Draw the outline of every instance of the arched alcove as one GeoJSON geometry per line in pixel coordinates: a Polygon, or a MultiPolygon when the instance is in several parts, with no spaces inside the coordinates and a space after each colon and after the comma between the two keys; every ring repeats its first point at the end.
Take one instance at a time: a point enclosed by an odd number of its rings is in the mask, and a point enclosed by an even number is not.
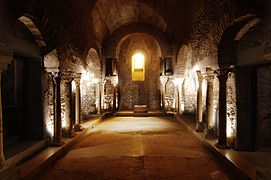
{"type": "Polygon", "coordinates": [[[89,115],[98,113],[99,110],[100,112],[100,87],[99,87],[102,80],[101,77],[101,61],[98,53],[95,49],[91,48],[88,52],[86,59],[87,66],[81,77],[81,104],[83,119],[88,119],[89,115]]]}
{"type": "Polygon", "coordinates": [[[185,71],[186,67],[189,63],[189,60],[191,61],[191,59],[189,59],[189,53],[189,49],[188,45],[183,45],[179,50],[177,57],[177,60],[175,70],[175,75],[182,77],[185,75],[185,71]]]}
{"type": "Polygon", "coordinates": [[[248,14],[248,15],[240,17],[234,20],[225,30],[218,46],[218,62],[220,70],[219,73],[219,122],[220,136],[219,143],[223,143],[223,137],[227,140],[227,144],[232,147],[239,150],[253,150],[255,145],[255,139],[253,138],[255,131],[254,122],[255,124],[256,94],[256,80],[255,82],[256,75],[255,66],[244,63],[238,63],[238,57],[237,48],[241,40],[246,33],[260,21],[252,14],[248,14]]]}
{"type": "Polygon", "coordinates": [[[118,56],[118,61],[117,65],[118,69],[118,75],[119,81],[118,85],[119,91],[119,110],[129,110],[133,109],[134,105],[141,104],[147,105],[150,110],[158,110],[160,107],[160,89],[159,85],[160,65],[160,61],[159,57],[161,53],[160,49],[155,39],[151,36],[147,34],[143,33],[132,33],[122,39],[119,43],[118,47],[119,51],[118,56]],[[145,64],[144,62],[145,70],[145,77],[144,81],[132,81],[132,56],[137,52],[143,52],[145,59],[145,64]]]}

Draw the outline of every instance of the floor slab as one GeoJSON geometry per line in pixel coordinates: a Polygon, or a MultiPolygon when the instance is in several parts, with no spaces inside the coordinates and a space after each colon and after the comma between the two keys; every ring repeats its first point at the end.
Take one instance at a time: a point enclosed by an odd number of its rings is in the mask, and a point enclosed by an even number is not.
{"type": "Polygon", "coordinates": [[[212,154],[187,130],[185,126],[177,122],[173,118],[161,117],[112,117],[99,122],[91,131],[89,135],[76,144],[65,157],[64,157],[37,177],[34,179],[129,179],[220,179],[234,179],[239,178],[236,174],[226,167],[212,154]]]}

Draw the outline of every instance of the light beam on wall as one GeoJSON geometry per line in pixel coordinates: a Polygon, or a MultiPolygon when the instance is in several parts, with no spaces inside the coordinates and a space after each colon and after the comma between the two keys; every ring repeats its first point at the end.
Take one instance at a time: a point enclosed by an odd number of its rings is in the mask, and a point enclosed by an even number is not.
{"type": "Polygon", "coordinates": [[[145,77],[145,57],[143,53],[139,52],[135,53],[132,57],[132,80],[135,81],[144,81],[145,77]]]}
{"type": "Polygon", "coordinates": [[[144,62],[145,58],[143,54],[141,53],[135,53],[137,54],[133,55],[132,59],[134,59],[134,67],[137,71],[137,69],[140,70],[138,69],[143,69],[144,65],[144,62]]]}

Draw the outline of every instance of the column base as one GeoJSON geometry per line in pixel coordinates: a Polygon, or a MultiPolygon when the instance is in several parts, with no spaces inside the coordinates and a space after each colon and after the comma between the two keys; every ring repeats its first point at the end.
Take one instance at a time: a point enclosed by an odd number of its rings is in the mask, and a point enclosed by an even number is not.
{"type": "Polygon", "coordinates": [[[206,139],[216,139],[217,137],[215,134],[215,133],[214,129],[207,129],[207,132],[205,136],[206,139]]]}
{"type": "Polygon", "coordinates": [[[52,147],[59,147],[65,144],[63,141],[57,142],[59,141],[53,141],[51,144],[52,147]]]}
{"type": "MultiPolygon", "coordinates": [[[[0,170],[3,166],[4,168],[5,163],[5,159],[3,158],[1,158],[0,163],[0,170]]],[[[4,157],[4,156],[3,155],[3,157],[4,157]]]]}
{"type": "Polygon", "coordinates": [[[62,136],[66,138],[73,138],[74,136],[73,132],[70,130],[63,130],[62,132],[62,136]]]}
{"type": "Polygon", "coordinates": [[[75,125],[74,129],[76,132],[81,131],[83,130],[82,126],[79,124],[77,125],[75,125]]]}
{"type": "Polygon", "coordinates": [[[215,146],[220,149],[229,149],[228,145],[222,144],[222,145],[218,143],[216,143],[215,146]]]}
{"type": "Polygon", "coordinates": [[[205,126],[203,122],[197,122],[196,125],[196,132],[204,132],[205,126]]]}

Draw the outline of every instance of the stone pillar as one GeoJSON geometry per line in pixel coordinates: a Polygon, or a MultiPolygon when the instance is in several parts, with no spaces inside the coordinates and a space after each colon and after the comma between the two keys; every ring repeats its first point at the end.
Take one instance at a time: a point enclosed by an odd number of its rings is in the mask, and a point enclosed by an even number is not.
{"type": "Polygon", "coordinates": [[[104,90],[105,92],[105,86],[106,80],[104,79],[101,83],[101,108],[102,110],[105,109],[104,102],[104,98],[105,94],[104,90]]]}
{"type": "Polygon", "coordinates": [[[98,82],[97,85],[98,99],[98,104],[97,108],[98,106],[97,110],[97,114],[101,114],[101,89],[102,89],[101,85],[102,87],[101,82],[98,82]]]}
{"type": "MultiPolygon", "coordinates": [[[[44,109],[44,113],[49,113],[46,109],[47,107],[48,109],[48,105],[52,103],[53,115],[53,139],[52,146],[59,146],[63,144],[62,139],[62,132],[61,111],[61,107],[60,86],[61,78],[62,74],[59,71],[59,62],[56,48],[52,51],[44,56],[44,63],[45,71],[48,72],[50,79],[51,77],[51,85],[53,86],[48,88],[53,90],[52,91],[52,98],[48,98],[49,102],[45,102],[48,104],[45,104],[44,109]]],[[[48,118],[48,114],[47,114],[44,116],[48,118]]]]}
{"type": "Polygon", "coordinates": [[[52,145],[55,146],[60,146],[63,144],[62,139],[62,129],[61,112],[61,101],[60,90],[61,74],[59,73],[50,73],[51,76],[53,81],[53,100],[54,118],[54,132],[53,141],[52,145]]]}
{"type": "Polygon", "coordinates": [[[2,167],[5,161],[4,151],[3,140],[3,118],[2,109],[3,111],[2,102],[1,85],[1,80],[3,71],[6,69],[7,65],[8,64],[4,64],[0,63],[0,167],[2,167]]]}
{"type": "Polygon", "coordinates": [[[168,80],[168,77],[164,76],[160,76],[161,90],[161,98],[162,104],[161,102],[162,106],[162,109],[164,112],[165,108],[165,89],[166,87],[165,86],[168,80]]]}
{"type": "Polygon", "coordinates": [[[0,168],[4,165],[5,161],[4,148],[4,139],[3,132],[4,134],[3,127],[3,114],[2,97],[2,84],[1,86],[2,78],[2,73],[6,70],[7,66],[11,61],[10,57],[7,58],[0,55],[0,61],[4,61],[5,62],[0,62],[0,168]],[[1,58],[3,57],[4,59],[1,58]]]}
{"type": "Polygon", "coordinates": [[[81,122],[81,91],[80,87],[81,75],[80,73],[77,73],[74,79],[74,81],[76,85],[75,103],[75,128],[74,126],[75,131],[80,131],[82,130],[81,128],[81,124],[80,126],[81,122]]]}
{"type": "Polygon", "coordinates": [[[227,106],[226,95],[227,91],[226,90],[227,86],[226,85],[228,77],[229,69],[227,68],[222,68],[218,71],[219,87],[219,130],[218,141],[217,146],[220,148],[228,148],[227,141],[227,136],[226,132],[227,124],[227,106]]]}
{"type": "Polygon", "coordinates": [[[7,38],[5,43],[0,42],[0,50],[1,48],[0,56],[0,168],[4,165],[5,161],[4,151],[3,136],[3,118],[2,95],[2,91],[1,93],[2,88],[1,86],[2,74],[6,69],[8,64],[10,64],[13,58],[13,54],[11,49],[7,43],[8,43],[11,41],[8,39],[7,38]]]}
{"type": "Polygon", "coordinates": [[[65,117],[65,125],[63,129],[63,135],[66,137],[72,137],[73,133],[73,129],[72,114],[71,108],[72,98],[72,86],[71,82],[73,81],[72,73],[70,72],[63,72],[62,84],[63,90],[63,98],[65,106],[64,119],[65,117]]]}
{"type": "Polygon", "coordinates": [[[116,94],[117,90],[116,89],[116,85],[113,85],[113,112],[117,111],[116,110],[116,94]]]}
{"type": "Polygon", "coordinates": [[[182,91],[183,86],[184,78],[180,78],[180,81],[178,86],[179,98],[179,102],[178,106],[179,104],[178,109],[179,111],[178,112],[179,114],[183,114],[184,103],[183,90],[182,91]]]}
{"type": "Polygon", "coordinates": [[[175,87],[175,96],[176,94],[175,103],[175,110],[178,114],[179,110],[179,88],[177,87],[179,87],[178,83],[175,87]]]}
{"type": "Polygon", "coordinates": [[[203,76],[200,70],[197,70],[196,72],[198,77],[198,81],[197,98],[197,104],[196,121],[196,131],[199,132],[203,132],[204,130],[204,125],[202,119],[203,108],[202,105],[202,90],[203,76]]]}
{"type": "Polygon", "coordinates": [[[113,86],[113,111],[114,113],[117,109],[116,106],[117,90],[118,78],[119,77],[115,76],[111,78],[111,82],[113,86]]]}
{"type": "Polygon", "coordinates": [[[206,103],[207,119],[206,134],[206,138],[215,138],[215,132],[214,107],[214,101],[213,84],[215,76],[214,72],[211,68],[207,67],[206,69],[207,77],[207,92],[206,103]]]}

